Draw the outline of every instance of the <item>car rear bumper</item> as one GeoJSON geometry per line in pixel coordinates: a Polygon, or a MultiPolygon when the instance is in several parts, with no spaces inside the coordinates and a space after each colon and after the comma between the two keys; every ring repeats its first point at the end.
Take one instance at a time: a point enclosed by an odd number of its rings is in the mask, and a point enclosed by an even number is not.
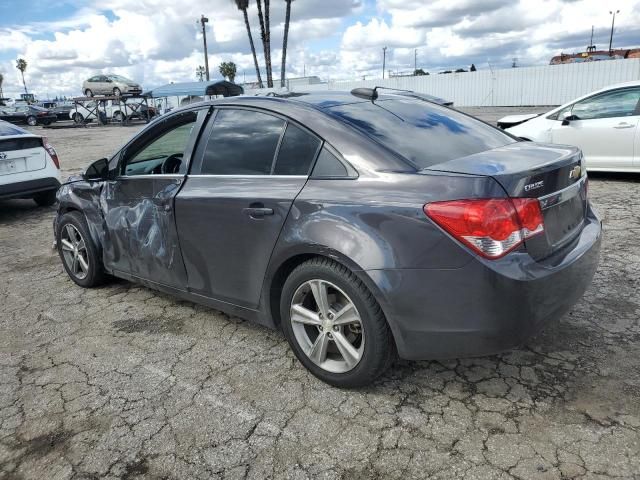
{"type": "Polygon", "coordinates": [[[29,198],[31,195],[47,191],[56,190],[60,187],[59,179],[51,177],[52,178],[42,178],[19,182],[0,185],[0,199],[15,198],[29,198]]]}
{"type": "Polygon", "coordinates": [[[578,238],[560,252],[542,262],[536,262],[525,252],[516,252],[494,261],[475,258],[462,268],[430,270],[423,269],[377,270],[367,272],[381,293],[381,303],[392,328],[400,357],[407,359],[439,359],[494,354],[520,345],[537,332],[548,322],[559,319],[581,298],[592,279],[598,264],[602,230],[600,221],[590,207],[585,227],[578,238]]]}

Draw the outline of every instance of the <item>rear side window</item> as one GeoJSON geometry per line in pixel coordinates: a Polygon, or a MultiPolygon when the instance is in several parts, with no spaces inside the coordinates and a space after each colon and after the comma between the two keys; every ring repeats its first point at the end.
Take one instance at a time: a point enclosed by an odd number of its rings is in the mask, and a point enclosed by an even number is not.
{"type": "Polygon", "coordinates": [[[259,112],[247,110],[221,109],[216,115],[212,131],[206,146],[201,170],[201,174],[228,175],[270,175],[276,150],[285,125],[284,120],[259,112]]]}
{"type": "Polygon", "coordinates": [[[320,145],[320,140],[295,125],[289,123],[286,129],[279,151],[273,174],[278,175],[307,175],[320,145]]]}
{"type": "Polygon", "coordinates": [[[328,109],[329,112],[363,132],[384,146],[403,157],[418,168],[425,168],[447,161],[503,146],[515,142],[513,138],[499,130],[454,110],[416,99],[383,99],[374,102],[365,102],[334,106],[328,109]]]}
{"type": "Polygon", "coordinates": [[[343,163],[330,152],[327,148],[323,148],[320,153],[312,174],[313,178],[343,178],[349,176],[349,172],[343,163]]]}

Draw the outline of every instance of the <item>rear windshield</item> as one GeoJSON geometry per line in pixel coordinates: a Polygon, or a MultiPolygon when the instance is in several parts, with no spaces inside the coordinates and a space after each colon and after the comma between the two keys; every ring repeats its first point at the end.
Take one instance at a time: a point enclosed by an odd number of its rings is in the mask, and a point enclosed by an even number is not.
{"type": "Polygon", "coordinates": [[[384,146],[397,153],[419,168],[425,168],[447,161],[503,146],[517,140],[499,130],[454,110],[416,99],[386,99],[382,98],[373,103],[365,102],[341,105],[331,107],[327,110],[372,137],[384,146]]]}

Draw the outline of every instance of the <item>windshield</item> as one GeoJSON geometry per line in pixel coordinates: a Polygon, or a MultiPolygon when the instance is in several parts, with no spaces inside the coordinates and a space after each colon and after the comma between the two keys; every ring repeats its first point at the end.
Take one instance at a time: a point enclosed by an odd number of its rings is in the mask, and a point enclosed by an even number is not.
{"type": "Polygon", "coordinates": [[[328,108],[328,112],[357,128],[389,149],[403,157],[419,169],[426,168],[433,165],[506,145],[517,140],[500,130],[455,110],[447,108],[417,99],[405,98],[391,99],[383,97],[375,102],[364,102],[339,105],[328,108]]]}

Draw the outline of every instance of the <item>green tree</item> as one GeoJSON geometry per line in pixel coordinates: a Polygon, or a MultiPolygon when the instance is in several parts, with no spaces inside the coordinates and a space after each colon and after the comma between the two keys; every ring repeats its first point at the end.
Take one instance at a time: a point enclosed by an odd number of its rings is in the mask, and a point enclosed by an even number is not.
{"type": "Polygon", "coordinates": [[[219,71],[222,76],[228,80],[233,83],[236,75],[237,69],[235,63],[231,62],[222,62],[219,67],[219,71]]]}
{"type": "Polygon", "coordinates": [[[286,9],[284,30],[283,43],[282,57],[281,68],[281,87],[284,89],[285,85],[286,57],[287,51],[288,38],[290,21],[291,6],[292,0],[285,0],[286,4],[286,9]]]}
{"type": "Polygon", "coordinates": [[[419,68],[414,70],[414,76],[422,76],[429,75],[429,73],[424,71],[422,68],[419,68]]]}
{"type": "Polygon", "coordinates": [[[27,67],[27,63],[24,59],[20,58],[16,60],[16,67],[21,73],[25,94],[29,94],[26,86],[24,75],[24,71],[25,72],[27,67]]]}
{"type": "Polygon", "coordinates": [[[247,32],[255,66],[258,83],[260,88],[263,88],[263,85],[257,58],[255,47],[253,40],[247,11],[249,6],[249,0],[234,0],[236,5],[239,10],[243,12],[244,19],[247,32]]]}

